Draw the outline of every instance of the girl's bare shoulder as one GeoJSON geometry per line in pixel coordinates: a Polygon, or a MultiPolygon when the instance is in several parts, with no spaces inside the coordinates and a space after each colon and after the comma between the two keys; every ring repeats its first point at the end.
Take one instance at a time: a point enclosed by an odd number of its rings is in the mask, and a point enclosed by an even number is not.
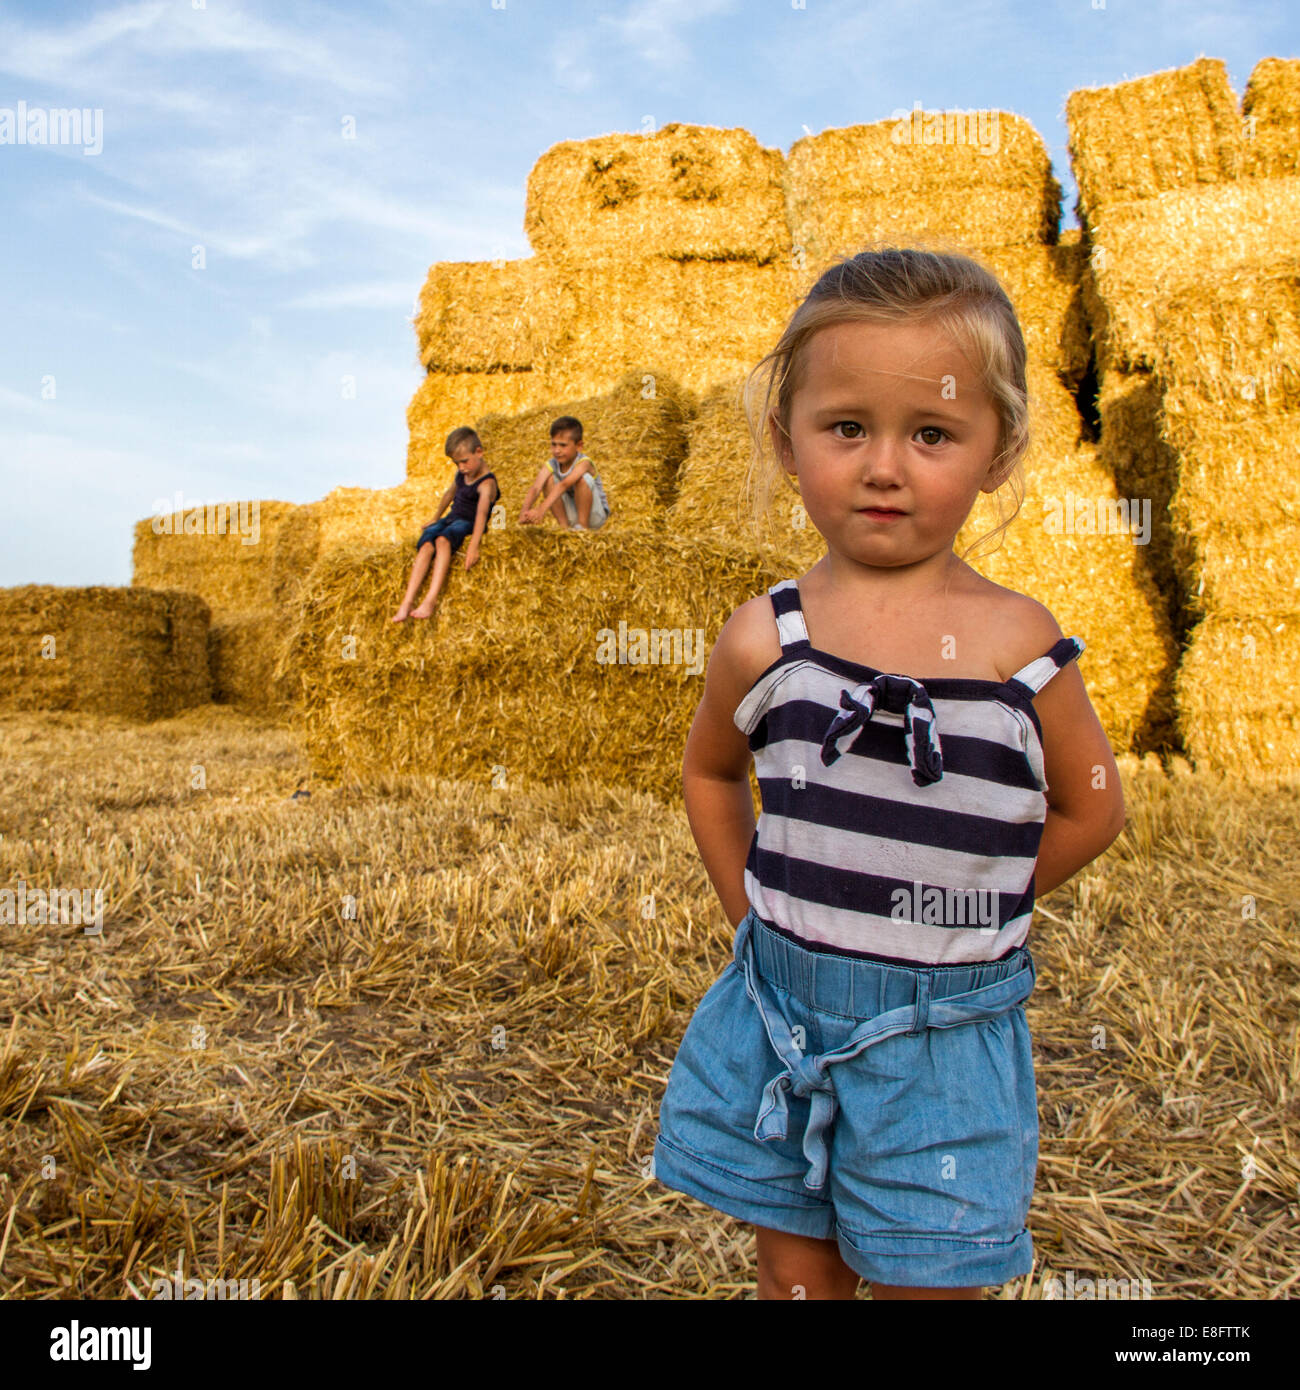
{"type": "Polygon", "coordinates": [[[996,652],[999,678],[1005,682],[1031,662],[1044,655],[1065,635],[1055,617],[1045,605],[1029,596],[986,581],[988,594],[986,610],[989,627],[988,636],[991,650],[996,652]]]}
{"type": "Polygon", "coordinates": [[[717,675],[728,687],[742,695],[751,688],[760,675],[780,657],[781,649],[771,598],[765,593],[744,602],[732,613],[718,635],[710,660],[710,673],[717,667],[717,675]]]}

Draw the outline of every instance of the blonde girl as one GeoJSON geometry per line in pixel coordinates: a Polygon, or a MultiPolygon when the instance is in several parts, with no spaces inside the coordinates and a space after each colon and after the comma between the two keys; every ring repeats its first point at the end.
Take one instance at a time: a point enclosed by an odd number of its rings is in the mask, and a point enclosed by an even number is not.
{"type": "Polygon", "coordinates": [[[1064,883],[1116,839],[1126,815],[1115,762],[1074,660],[1085,650],[1038,601],[983,579],[952,548],[979,494],[1011,489],[1028,442],[1025,344],[1011,304],[995,277],[967,256],[887,247],[848,257],[822,274],[746,387],[759,505],[783,469],[827,548],[810,570],[739,606],[718,635],[683,760],[685,806],[702,859],[735,933],[733,958],[698,1006],[680,1046],[661,1107],[653,1161],[659,1181],[756,1226],[759,1298],[852,1298],[864,1278],[876,1299],[969,1298],[1031,1270],[1034,1250],[1026,1224],[1039,1152],[1035,1080],[1024,1007],[1036,974],[1027,941],[1035,897],[1064,883]],[[747,777],[752,757],[763,801],[756,826],[747,777]]]}

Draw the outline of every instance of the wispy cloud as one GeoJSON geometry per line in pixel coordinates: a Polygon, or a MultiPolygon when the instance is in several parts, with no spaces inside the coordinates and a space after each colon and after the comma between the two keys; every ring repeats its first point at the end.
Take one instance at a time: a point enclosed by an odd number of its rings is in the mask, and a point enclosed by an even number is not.
{"type": "Polygon", "coordinates": [[[399,307],[410,309],[416,297],[410,280],[365,282],[327,287],[305,293],[282,303],[281,309],[375,309],[399,307]]]}

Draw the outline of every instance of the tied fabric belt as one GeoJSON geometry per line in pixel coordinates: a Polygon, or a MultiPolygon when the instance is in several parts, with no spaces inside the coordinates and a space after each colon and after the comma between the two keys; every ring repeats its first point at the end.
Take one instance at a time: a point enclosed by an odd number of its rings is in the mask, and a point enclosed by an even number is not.
{"type": "Polygon", "coordinates": [[[934,709],[925,687],[910,677],[880,674],[871,681],[840,693],[841,712],[835,716],[823,739],[821,751],[822,764],[829,766],[841,756],[850,737],[866,724],[878,708],[903,715],[905,743],[914,783],[920,787],[937,781],[943,776],[941,749],[934,709]]]}
{"type": "Polygon", "coordinates": [[[810,1164],[803,1185],[814,1191],[825,1186],[829,1162],[826,1142],[839,1105],[829,1067],[852,1059],[867,1048],[899,1033],[918,1035],[927,1028],[952,1027],[993,1018],[1023,1003],[1034,989],[1036,967],[1028,954],[1023,969],[1000,981],[945,998],[932,999],[933,974],[923,970],[918,975],[918,995],[913,1004],[890,1010],[859,1025],[843,1045],[819,1056],[805,1056],[795,1044],[791,1028],[754,964],[752,938],[754,915],[751,910],[737,928],[733,957],[744,978],[748,995],[759,1009],[770,1043],[786,1068],[766,1084],[754,1134],[756,1140],[786,1139],[788,1131],[787,1092],[810,1099],[810,1114],[801,1146],[810,1164]]]}

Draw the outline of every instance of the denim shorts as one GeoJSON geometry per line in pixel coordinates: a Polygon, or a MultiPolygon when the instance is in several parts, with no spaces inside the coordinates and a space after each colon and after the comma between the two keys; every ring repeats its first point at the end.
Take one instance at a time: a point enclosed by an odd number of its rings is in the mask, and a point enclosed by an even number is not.
{"type": "Polygon", "coordinates": [[[440,536],[445,536],[450,542],[452,553],[457,551],[465,538],[472,533],[474,522],[445,516],[432,523],[424,529],[416,543],[417,550],[427,542],[432,543],[440,536]]]}
{"type": "Polygon", "coordinates": [[[661,1108],[652,1164],[657,1180],[740,1220],[784,1232],[836,1241],[844,1262],[868,1281],[900,1286],[953,1288],[996,1285],[1032,1270],[1033,1246],[1026,1224],[1038,1158],[1038,1120],[1031,1043],[1023,1005],[1033,988],[1036,967],[1025,945],[992,963],[912,966],[801,945],[751,912],[736,928],[734,956],[694,1012],[673,1064],[661,1108]]]}

